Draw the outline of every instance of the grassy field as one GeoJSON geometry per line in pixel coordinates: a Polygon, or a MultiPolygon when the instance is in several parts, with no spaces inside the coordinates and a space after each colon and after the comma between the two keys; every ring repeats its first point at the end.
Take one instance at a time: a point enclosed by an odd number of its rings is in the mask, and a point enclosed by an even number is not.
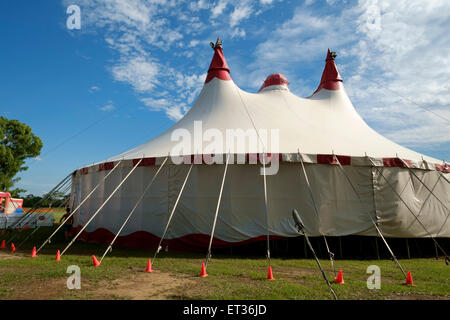
{"type": "MultiPolygon", "coordinates": [[[[313,259],[285,259],[275,257],[271,260],[275,281],[267,281],[267,262],[265,258],[234,257],[230,255],[214,256],[207,268],[209,276],[205,278],[198,277],[201,264],[204,260],[204,254],[169,253],[161,252],[153,263],[154,273],[143,273],[148,259],[152,257],[154,252],[128,249],[114,249],[97,269],[92,266],[91,254],[101,256],[106,247],[102,245],[75,243],[59,262],[55,261],[56,250],[65,247],[62,232],[34,258],[29,257],[33,246],[39,246],[54,228],[42,227],[13,254],[4,249],[0,250],[0,299],[331,299],[330,293],[313,259]],[[81,290],[70,290],[66,288],[67,267],[71,265],[78,265],[81,270],[81,290]]],[[[450,266],[446,266],[442,259],[411,259],[400,261],[404,268],[411,271],[416,287],[404,286],[405,279],[395,264],[389,260],[336,260],[336,269],[343,269],[345,285],[332,284],[339,299],[450,299],[450,266]],[[366,272],[368,265],[378,265],[381,270],[381,290],[369,290],[366,285],[366,281],[369,276],[366,272]]],[[[329,279],[334,279],[328,260],[321,261],[329,279]]],[[[32,230],[21,231],[14,243],[20,243],[32,230]]]]}

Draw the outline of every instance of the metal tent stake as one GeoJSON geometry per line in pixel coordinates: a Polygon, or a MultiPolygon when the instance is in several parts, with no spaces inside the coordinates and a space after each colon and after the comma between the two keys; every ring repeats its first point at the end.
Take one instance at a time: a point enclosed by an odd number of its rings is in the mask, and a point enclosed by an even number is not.
{"type": "MultiPolygon", "coordinates": [[[[318,210],[313,194],[312,190],[305,167],[303,161],[302,157],[299,151],[298,152],[302,167],[303,172],[306,182],[310,196],[311,200],[312,201],[317,220],[320,225],[320,218],[318,210]]],[[[335,276],[337,275],[336,272],[334,264],[334,254],[330,251],[328,243],[325,235],[322,235],[324,240],[325,245],[329,258],[332,269],[335,276]]]]}
{"type": "Polygon", "coordinates": [[[336,294],[332,288],[330,283],[326,276],[326,275],[315,252],[309,240],[309,238],[305,230],[305,228],[301,219],[296,209],[293,209],[292,213],[295,224],[298,228],[298,232],[303,234],[307,244],[314,257],[316,262],[327,285],[335,301],[337,298],[336,294]]]}

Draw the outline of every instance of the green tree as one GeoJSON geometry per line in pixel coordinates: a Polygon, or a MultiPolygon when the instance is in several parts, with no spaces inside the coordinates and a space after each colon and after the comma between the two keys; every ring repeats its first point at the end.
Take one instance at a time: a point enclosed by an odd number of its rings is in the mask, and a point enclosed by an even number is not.
{"type": "Polygon", "coordinates": [[[27,158],[36,157],[39,155],[43,145],[41,139],[33,134],[31,128],[27,125],[16,120],[10,120],[4,117],[0,117],[0,191],[7,191],[11,192],[12,196],[18,196],[18,194],[25,191],[21,189],[12,189],[15,183],[21,179],[16,177],[17,173],[27,170],[29,168],[24,165],[27,158]]]}

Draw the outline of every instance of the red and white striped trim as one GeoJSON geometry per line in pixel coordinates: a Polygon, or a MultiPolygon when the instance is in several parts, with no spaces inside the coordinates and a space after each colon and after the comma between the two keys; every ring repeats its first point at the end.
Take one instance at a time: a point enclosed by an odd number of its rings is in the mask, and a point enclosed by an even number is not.
{"type": "MultiPolygon", "coordinates": [[[[438,164],[425,161],[416,161],[394,157],[377,158],[327,154],[302,154],[294,153],[272,154],[267,153],[264,163],[269,164],[274,161],[287,164],[292,163],[300,163],[302,159],[303,163],[318,164],[337,165],[339,159],[339,163],[344,166],[352,165],[353,166],[372,166],[372,162],[378,167],[395,167],[406,168],[405,164],[410,168],[440,171],[446,173],[450,173],[450,165],[447,163],[438,164]]],[[[197,155],[191,155],[176,157],[172,159],[175,164],[204,164],[208,165],[215,164],[225,164],[226,154],[217,155],[209,154],[197,155]]],[[[229,163],[244,164],[255,164],[262,165],[264,156],[263,154],[249,153],[244,154],[234,154],[229,163]]],[[[139,158],[123,160],[121,166],[126,167],[130,167],[136,165],[140,159],[142,160],[138,167],[155,166],[161,165],[166,157],[149,157],[145,158],[139,158]]],[[[95,172],[111,170],[117,162],[106,162],[82,168],[76,171],[78,176],[87,174],[91,172],[95,172]]]]}
{"type": "Polygon", "coordinates": [[[110,170],[114,168],[114,162],[104,162],[106,163],[99,164],[98,172],[99,171],[103,171],[110,170]]]}

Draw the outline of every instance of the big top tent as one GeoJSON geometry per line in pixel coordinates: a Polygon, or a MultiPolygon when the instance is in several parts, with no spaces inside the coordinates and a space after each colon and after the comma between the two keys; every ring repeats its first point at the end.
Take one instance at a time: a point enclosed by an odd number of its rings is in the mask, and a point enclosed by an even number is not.
{"type": "Polygon", "coordinates": [[[269,75],[257,93],[244,92],[233,82],[220,39],[213,46],[214,53],[203,88],[193,105],[183,118],[161,135],[133,149],[96,164],[76,170],[72,176],[71,205],[75,220],[75,233],[80,232],[80,239],[109,244],[113,238],[117,246],[153,248],[168,246],[175,249],[189,250],[195,248],[230,246],[271,238],[299,236],[291,214],[293,208],[299,210],[309,236],[334,236],[355,235],[405,238],[450,237],[449,209],[450,203],[450,165],[408,149],[382,136],[366,124],[350,101],[335,63],[335,53],[328,50],[322,77],[316,91],[308,98],[301,98],[290,92],[288,79],[280,74],[269,75]]]}

